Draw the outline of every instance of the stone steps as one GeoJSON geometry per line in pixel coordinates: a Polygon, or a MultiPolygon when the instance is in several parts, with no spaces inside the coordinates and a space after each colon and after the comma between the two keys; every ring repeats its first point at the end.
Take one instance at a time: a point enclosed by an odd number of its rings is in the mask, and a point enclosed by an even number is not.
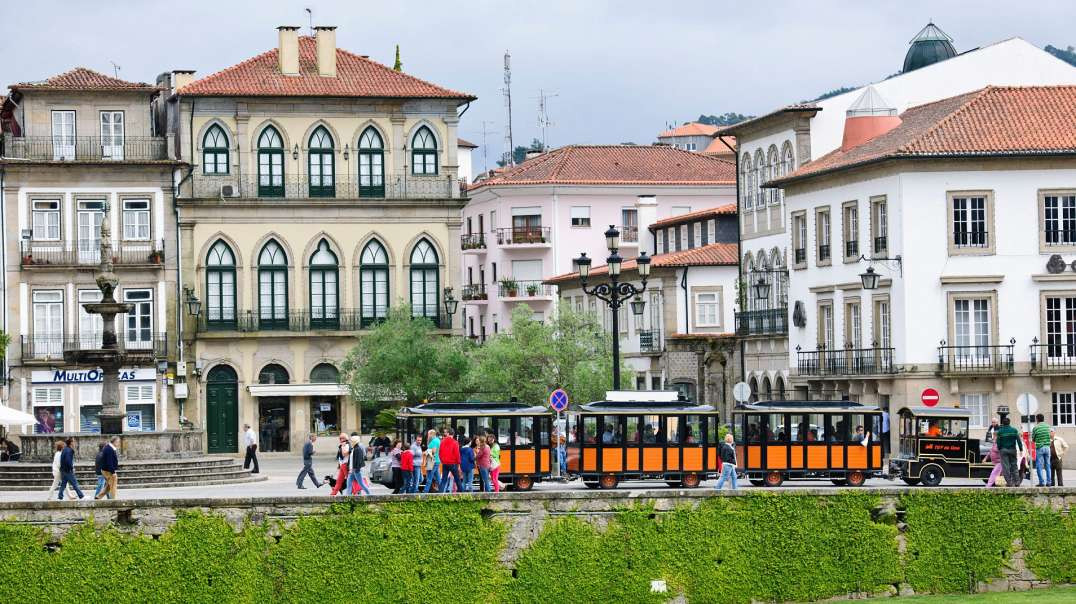
{"type": "MultiPolygon", "coordinates": [[[[214,485],[252,482],[266,480],[264,476],[253,475],[242,467],[237,459],[228,457],[197,457],[161,460],[120,461],[118,484],[119,488],[151,488],[214,485]]],[[[35,490],[46,490],[52,483],[51,464],[33,463],[0,463],[0,491],[35,490]]],[[[91,463],[77,463],[76,476],[83,490],[95,488],[96,480],[91,463]]]]}

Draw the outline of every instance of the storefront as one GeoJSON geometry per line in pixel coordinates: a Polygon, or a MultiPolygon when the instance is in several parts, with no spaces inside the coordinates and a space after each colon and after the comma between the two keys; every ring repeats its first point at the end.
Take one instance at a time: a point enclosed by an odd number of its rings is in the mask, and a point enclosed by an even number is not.
{"type": "MultiPolygon", "coordinates": [[[[39,420],[33,427],[33,433],[59,433],[67,431],[86,433],[100,433],[100,422],[102,382],[103,375],[101,369],[79,370],[56,369],[32,371],[30,397],[34,416],[39,420]]],[[[155,431],[157,427],[158,396],[157,371],[151,368],[123,369],[119,370],[120,392],[127,413],[126,432],[155,431]]]]}
{"type": "Polygon", "coordinates": [[[264,450],[280,451],[299,450],[310,433],[326,434],[338,430],[342,412],[341,402],[348,393],[346,385],[331,383],[275,383],[251,385],[247,387],[250,395],[257,401],[254,408],[258,410],[260,425],[259,436],[264,450]]]}

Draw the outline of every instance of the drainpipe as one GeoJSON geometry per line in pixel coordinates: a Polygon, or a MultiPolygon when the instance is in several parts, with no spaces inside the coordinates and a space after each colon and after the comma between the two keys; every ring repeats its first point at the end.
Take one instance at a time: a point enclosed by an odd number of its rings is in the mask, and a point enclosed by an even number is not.
{"type": "Polygon", "coordinates": [[[683,272],[680,285],[684,295],[685,321],[685,334],[690,334],[690,332],[689,294],[687,284],[687,278],[689,267],[685,265],[683,272]]]}
{"type": "MultiPolygon", "coordinates": [[[[735,159],[736,187],[737,221],[737,262],[739,286],[737,289],[737,304],[739,301],[739,287],[745,287],[743,271],[742,252],[742,223],[740,217],[740,212],[742,208],[740,206],[741,196],[739,195],[741,186],[740,177],[740,158],[738,150],[729,145],[721,135],[717,137],[729,150],[733,152],[735,159]]],[[[746,381],[746,368],[745,357],[746,343],[741,339],[739,339],[739,363],[741,372],[740,381],[746,381]]],[[[747,295],[751,295],[748,289],[747,295]]],[[[734,319],[734,331],[736,327],[734,319]]],[[[747,309],[741,309],[743,312],[747,309]]]]}
{"type": "MultiPolygon", "coordinates": [[[[5,183],[6,173],[4,168],[0,165],[0,221],[6,226],[0,230],[0,276],[0,302],[3,306],[2,329],[4,333],[10,335],[8,330],[7,275],[7,263],[6,242],[7,236],[5,183]]],[[[9,382],[8,365],[6,351],[1,364],[3,385],[7,387],[9,382]]],[[[11,400],[9,391],[7,399],[11,400]]]]}

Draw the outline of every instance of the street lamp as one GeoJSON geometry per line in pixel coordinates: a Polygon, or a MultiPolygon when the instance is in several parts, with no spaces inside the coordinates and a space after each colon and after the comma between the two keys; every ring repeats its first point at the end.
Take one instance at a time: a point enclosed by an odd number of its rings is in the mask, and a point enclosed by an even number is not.
{"type": "Polygon", "coordinates": [[[901,276],[903,275],[903,270],[902,257],[898,255],[894,257],[868,257],[861,255],[859,259],[861,261],[867,260],[870,264],[864,273],[860,273],[862,287],[867,290],[874,290],[878,288],[881,275],[876,272],[873,268],[873,263],[878,262],[884,263],[891,268],[895,264],[901,276]]]}
{"type": "Polygon", "coordinates": [[[444,293],[444,303],[445,311],[448,316],[448,321],[451,329],[452,318],[458,309],[459,301],[455,299],[452,288],[445,288],[444,293]]]}
{"type": "Polygon", "coordinates": [[[588,290],[587,283],[590,273],[591,259],[584,253],[573,261],[579,274],[582,288],[585,294],[591,295],[605,302],[610,308],[612,312],[613,390],[620,390],[619,339],[619,310],[629,299],[632,313],[638,316],[644,314],[645,302],[640,296],[646,289],[651,266],[651,258],[643,251],[636,260],[636,267],[641,280],[641,287],[637,287],[630,283],[623,283],[619,281],[624,259],[618,253],[620,242],[620,232],[613,224],[605,233],[606,241],[610,254],[607,260],[607,268],[610,280],[608,283],[601,283],[588,290]]]}
{"type": "Polygon", "coordinates": [[[200,316],[201,302],[194,294],[193,288],[189,288],[185,288],[186,298],[186,302],[189,314],[195,317],[200,316]]]}
{"type": "Polygon", "coordinates": [[[756,300],[767,300],[769,297],[771,285],[760,275],[758,280],[752,287],[756,300]]]}
{"type": "Polygon", "coordinates": [[[872,266],[868,266],[867,270],[859,275],[861,279],[862,287],[867,290],[874,290],[878,288],[880,278],[879,274],[875,272],[872,266]]]}

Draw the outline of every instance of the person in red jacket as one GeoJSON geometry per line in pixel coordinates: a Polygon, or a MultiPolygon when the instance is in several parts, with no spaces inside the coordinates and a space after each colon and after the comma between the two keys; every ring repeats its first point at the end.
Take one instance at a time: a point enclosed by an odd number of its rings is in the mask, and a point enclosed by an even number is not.
{"type": "Polygon", "coordinates": [[[438,449],[438,453],[441,467],[440,492],[445,494],[451,478],[453,482],[453,491],[457,491],[462,483],[462,478],[460,472],[460,451],[458,442],[454,439],[454,430],[450,427],[446,427],[438,449]]]}
{"type": "Polygon", "coordinates": [[[413,474],[415,470],[414,461],[414,456],[409,443],[405,441],[402,445],[400,456],[400,468],[402,475],[402,484],[399,490],[393,492],[404,493],[411,493],[413,474]]]}

